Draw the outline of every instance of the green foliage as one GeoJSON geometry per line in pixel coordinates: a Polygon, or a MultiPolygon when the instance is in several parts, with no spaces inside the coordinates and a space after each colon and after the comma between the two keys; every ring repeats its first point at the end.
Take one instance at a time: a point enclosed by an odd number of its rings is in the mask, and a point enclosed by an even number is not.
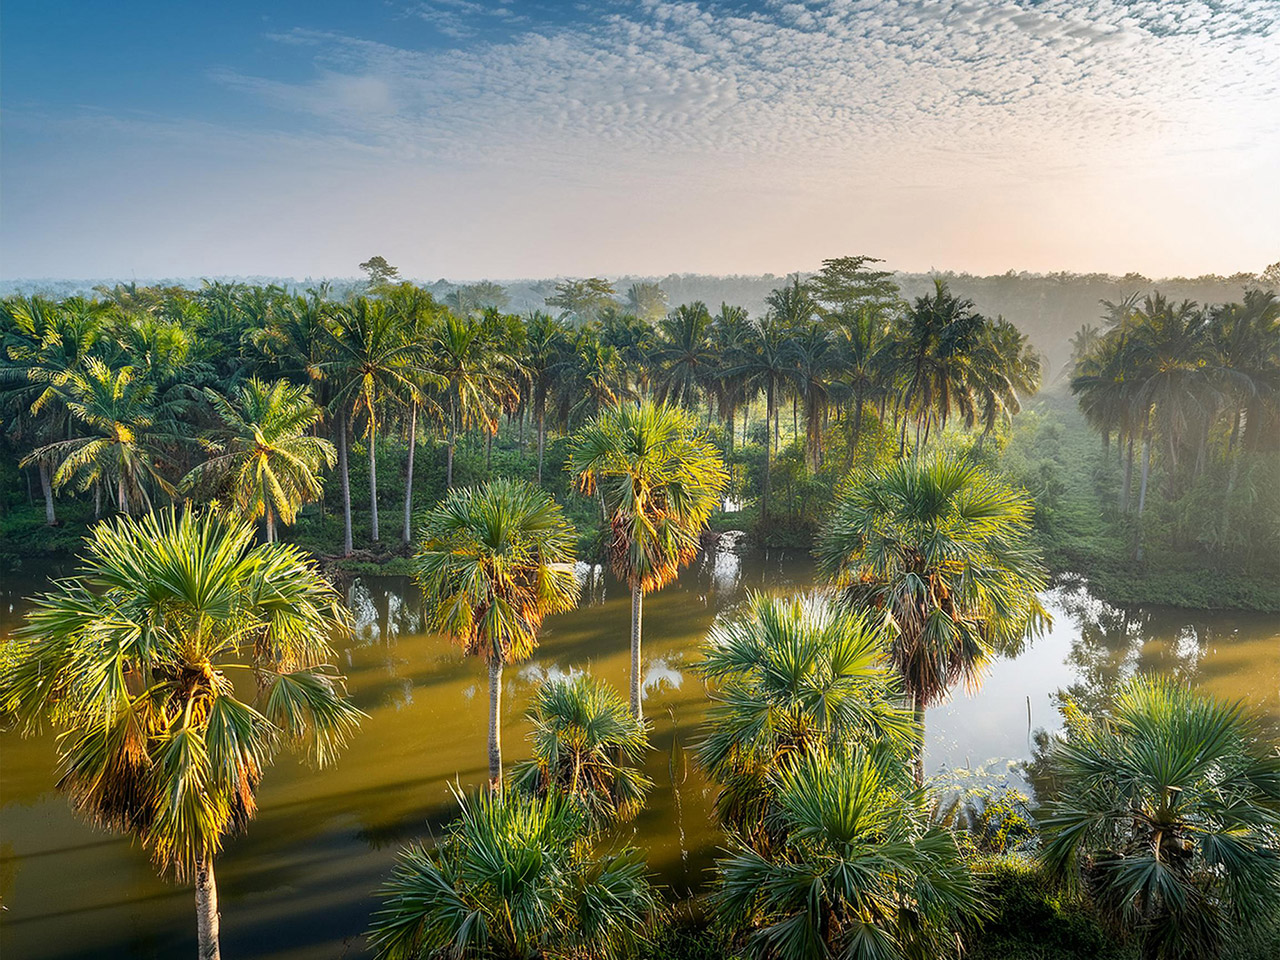
{"type": "Polygon", "coordinates": [[[257,787],[266,767],[282,747],[296,746],[321,765],[332,761],[363,715],[344,697],[328,636],[348,623],[346,612],[332,588],[296,549],[278,544],[252,546],[253,528],[211,516],[165,512],[99,524],[87,542],[82,572],[37,598],[24,626],[4,645],[0,665],[0,710],[30,732],[48,717],[60,731],[61,789],[91,822],[135,835],[161,868],[186,878],[218,852],[226,836],[244,827],[255,813],[257,787]],[[232,677],[245,670],[245,687],[258,689],[257,703],[241,700],[232,677]]]}
{"type": "Polygon", "coordinates": [[[650,748],[646,721],[632,716],[625,701],[602,681],[578,673],[572,677],[545,681],[535,692],[528,716],[533,728],[530,737],[534,756],[513,768],[512,783],[516,789],[539,795],[560,795],[580,805],[592,827],[603,827],[616,820],[631,820],[643,806],[646,793],[654,784],[636,767],[650,748]]]}
{"type": "Polygon", "coordinates": [[[1104,913],[1137,936],[1145,957],[1175,960],[1221,956],[1235,926],[1248,933],[1274,917],[1274,904],[1280,900],[1280,754],[1258,741],[1257,722],[1240,707],[1197,694],[1170,680],[1137,679],[1123,689],[1108,712],[1090,716],[1068,702],[1066,736],[1049,744],[1048,761],[1051,785],[1042,822],[1045,837],[1044,860],[1050,870],[1070,884],[1083,886],[1104,913]]]}
{"type": "Polygon", "coordinates": [[[645,863],[637,851],[629,849],[610,855],[597,855],[580,835],[583,824],[578,807],[558,796],[537,797],[517,792],[484,792],[468,799],[458,794],[461,812],[432,851],[417,843],[402,851],[392,876],[379,892],[385,905],[375,913],[369,937],[379,960],[408,960],[433,957],[486,958],[621,957],[635,954],[657,909],[657,901],[647,879],[645,863]]]}
{"type": "Polygon", "coordinates": [[[777,776],[777,835],[785,839],[766,852],[736,840],[730,856],[717,862],[717,884],[711,904],[718,921],[743,933],[753,955],[787,960],[803,960],[828,954],[874,958],[929,958],[953,955],[960,932],[973,927],[981,912],[978,887],[949,832],[929,824],[923,792],[912,790],[905,767],[881,753],[857,751],[850,756],[831,758],[812,756],[777,776]]]}
{"type": "Polygon", "coordinates": [[[899,686],[884,661],[888,638],[884,625],[867,614],[852,614],[815,599],[781,599],[753,593],[747,599],[742,614],[716,624],[709,634],[698,670],[707,682],[713,704],[706,715],[706,735],[698,747],[698,759],[723,788],[715,806],[723,821],[742,835],[761,843],[769,834],[777,776],[816,752],[843,755],[857,746],[878,746],[908,757],[920,737],[910,710],[902,707],[899,686]]]}

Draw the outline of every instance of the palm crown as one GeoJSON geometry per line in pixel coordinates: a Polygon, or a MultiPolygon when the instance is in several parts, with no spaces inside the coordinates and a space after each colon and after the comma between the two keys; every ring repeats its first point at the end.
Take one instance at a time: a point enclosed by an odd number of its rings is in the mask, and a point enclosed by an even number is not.
{"type": "Polygon", "coordinates": [[[269,385],[254,377],[241,386],[234,402],[213,391],[206,391],[208,399],[222,421],[224,438],[208,444],[213,456],[190,472],[183,484],[194,489],[207,482],[225,491],[237,511],[251,519],[267,516],[268,538],[273,540],[275,516],[292,525],[302,504],[318,498],[322,492],[321,467],[335,465],[336,454],[330,441],[305,434],[320,418],[320,411],[312,401],[309,388],[281,380],[269,385]]]}
{"type": "Polygon", "coordinates": [[[0,679],[4,707],[30,728],[47,712],[65,733],[59,742],[63,771],[60,786],[92,822],[136,834],[160,866],[185,877],[220,849],[223,838],[253,817],[256,789],[265,768],[283,745],[298,744],[318,763],[329,762],[357,725],[361,713],[344,698],[327,637],[348,622],[337,594],[295,548],[279,545],[253,546],[253,529],[247,524],[168,511],[96,526],[89,537],[84,572],[37,599],[25,625],[7,647],[0,679]],[[260,693],[256,707],[240,698],[233,678],[239,669],[260,693]]]}

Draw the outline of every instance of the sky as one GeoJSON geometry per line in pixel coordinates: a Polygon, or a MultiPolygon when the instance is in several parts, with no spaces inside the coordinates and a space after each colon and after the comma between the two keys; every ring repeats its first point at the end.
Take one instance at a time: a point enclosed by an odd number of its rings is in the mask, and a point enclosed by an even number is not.
{"type": "Polygon", "coordinates": [[[1140,272],[1153,277],[1258,271],[1280,258],[1280,0],[814,0],[810,2],[526,2],[522,0],[298,0],[267,2],[5,0],[0,25],[0,277],[355,276],[358,262],[380,253],[410,277],[458,279],[681,273],[751,274],[814,269],[823,257],[871,253],[898,270],[1140,272]]]}

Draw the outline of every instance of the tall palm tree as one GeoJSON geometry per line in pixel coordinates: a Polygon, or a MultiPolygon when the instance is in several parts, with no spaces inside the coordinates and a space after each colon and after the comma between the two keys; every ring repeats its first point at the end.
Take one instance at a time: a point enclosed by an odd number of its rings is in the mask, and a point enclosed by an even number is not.
{"type": "MultiPolygon", "coordinates": [[[[951,415],[957,411],[969,418],[973,409],[973,388],[972,361],[987,322],[975,309],[972,301],[953,295],[943,280],[936,279],[934,294],[917,298],[907,314],[898,342],[896,365],[904,384],[901,401],[904,412],[916,422],[917,448],[921,443],[921,428],[926,444],[932,427],[943,429],[951,415]]],[[[906,419],[904,418],[901,446],[905,446],[906,419]]]]}
{"type": "Polygon", "coordinates": [[[570,349],[569,330],[568,325],[540,310],[529,316],[526,326],[526,353],[524,358],[529,393],[536,430],[537,462],[537,483],[542,484],[545,446],[547,409],[570,349]]]}
{"type": "Polygon", "coordinates": [[[856,455],[866,403],[880,401],[889,395],[893,379],[892,353],[894,345],[892,337],[893,317],[888,308],[874,305],[861,305],[840,310],[831,314],[832,332],[837,357],[836,364],[837,375],[844,390],[853,397],[854,405],[849,445],[849,463],[856,455]]]}
{"type": "Polygon", "coordinates": [[[369,937],[378,960],[404,960],[566,957],[612,957],[633,955],[659,904],[646,876],[646,863],[634,848],[600,856],[582,839],[583,819],[577,807],[557,795],[539,797],[517,792],[487,792],[465,799],[455,791],[462,811],[433,846],[414,844],[402,850],[390,879],[379,891],[385,905],[374,913],[369,937]]]}
{"type": "Polygon", "coordinates": [[[502,785],[502,760],[500,736],[502,671],[505,664],[527,659],[534,651],[543,618],[575,607],[579,589],[574,568],[575,532],[552,497],[526,483],[501,480],[476,488],[455,489],[426,517],[422,542],[415,559],[416,577],[424,592],[424,606],[428,625],[452,638],[468,654],[482,657],[488,665],[490,706],[488,745],[489,782],[496,789],[502,785]]]}
{"type": "Polygon", "coordinates": [[[811,322],[795,331],[789,341],[790,379],[793,393],[802,403],[805,428],[805,459],[810,470],[816,472],[821,462],[822,429],[826,414],[838,385],[835,379],[838,350],[826,326],[818,322],[811,322]]]}
{"type": "MultiPolygon", "coordinates": [[[[924,709],[940,701],[958,680],[977,688],[989,663],[997,656],[1016,654],[1027,640],[1051,621],[1037,594],[1046,587],[1046,574],[1029,538],[1033,505],[1029,497],[978,465],[943,454],[931,457],[909,459],[859,475],[839,500],[831,519],[821,532],[816,550],[821,575],[841,589],[844,602],[859,610],[871,610],[887,618],[893,634],[889,656],[901,674],[923,730],[924,709]]],[[[916,777],[923,783],[923,754],[916,761],[916,777]]]]}
{"type": "Polygon", "coordinates": [[[1042,362],[1027,336],[1001,317],[985,325],[973,354],[970,387],[974,402],[966,414],[966,425],[971,428],[981,423],[978,445],[1002,423],[1008,424],[1021,409],[1022,398],[1032,396],[1040,387],[1042,362]]]}
{"type": "Polygon", "coordinates": [[[677,407],[648,403],[627,404],[601,414],[576,435],[568,465],[582,493],[601,496],[609,529],[609,556],[615,573],[629,585],[632,594],[630,705],[634,717],[642,717],[642,666],[641,653],[642,603],[644,594],[668,585],[697,553],[701,534],[712,512],[720,506],[728,478],[723,462],[714,447],[697,431],[691,415],[677,407]]]}
{"type": "Polygon", "coordinates": [[[815,599],[780,598],[754,593],[747,597],[743,612],[711,629],[697,670],[708,683],[712,704],[706,718],[707,735],[698,748],[699,761],[723,788],[716,805],[722,820],[742,835],[761,843],[768,834],[771,777],[816,750],[841,752],[859,745],[880,744],[905,757],[913,753],[919,737],[912,712],[902,706],[901,685],[884,660],[889,638],[883,622],[864,612],[853,613],[815,599]]]}
{"type": "Polygon", "coordinates": [[[301,505],[319,498],[322,492],[321,467],[332,468],[337,459],[333,445],[327,440],[306,433],[322,416],[307,387],[280,380],[268,385],[254,376],[241,385],[231,400],[212,390],[205,390],[208,399],[222,423],[221,436],[207,444],[211,457],[188,473],[182,484],[187,490],[206,488],[226,495],[230,504],[240,515],[254,520],[265,517],[267,542],[276,540],[276,519],[291,526],[301,505]]]}
{"type": "Polygon", "coordinates": [[[338,452],[343,484],[344,516],[344,555],[350,555],[352,546],[348,465],[346,456],[348,427],[363,414],[368,447],[370,499],[371,538],[376,543],[379,539],[377,480],[377,430],[383,406],[392,398],[401,397],[413,387],[414,363],[420,349],[420,344],[405,338],[397,316],[381,301],[361,297],[337,312],[327,340],[324,359],[317,365],[320,375],[331,381],[332,402],[338,411],[338,452]]]}
{"type": "Polygon", "coordinates": [[[652,783],[637,767],[650,747],[646,722],[630,715],[626,702],[603,682],[581,672],[571,677],[547,680],[536,691],[527,717],[534,728],[530,736],[534,757],[517,765],[512,775],[513,786],[530,793],[561,795],[581,805],[592,825],[601,827],[617,820],[631,820],[640,810],[652,783]]]}
{"type": "MultiPolygon", "coordinates": [[[[726,425],[730,452],[734,446],[736,412],[741,407],[746,407],[753,395],[749,378],[743,368],[743,362],[751,344],[752,328],[745,308],[722,303],[720,310],[713,319],[710,335],[712,348],[715,357],[712,371],[704,386],[713,395],[719,415],[726,425]]],[[[743,443],[746,438],[744,425],[743,443]]]]}
{"type": "Polygon", "coordinates": [[[761,511],[763,519],[768,516],[771,487],[770,422],[772,421],[773,446],[776,450],[778,434],[779,409],[789,372],[788,329],[774,313],[770,312],[754,324],[748,347],[742,356],[741,364],[732,371],[743,375],[749,392],[764,394],[766,410],[766,435],[764,467],[761,489],[761,511]]]}
{"type": "Polygon", "coordinates": [[[150,487],[156,486],[173,496],[175,490],[162,473],[161,443],[175,439],[155,429],[156,418],[150,386],[135,379],[131,366],[112,370],[94,356],[86,359],[84,373],[67,373],[51,379],[76,423],[92,432],[51,443],[32,452],[22,461],[22,465],[44,462],[56,465],[51,479],[54,490],[70,484],[83,491],[101,483],[114,493],[119,512],[128,515],[137,507],[151,504],[150,487]]]}
{"type": "Polygon", "coordinates": [[[454,454],[458,430],[478,426],[490,433],[496,431],[503,406],[518,399],[519,385],[513,374],[515,359],[497,348],[482,318],[458,318],[450,314],[437,328],[428,345],[428,365],[431,372],[445,384],[441,401],[447,418],[446,485],[452,489],[454,454]]]}
{"type": "Polygon", "coordinates": [[[260,779],[282,746],[299,745],[318,763],[328,763],[356,728],[362,715],[342,694],[342,680],[333,668],[329,637],[348,623],[337,594],[297,549],[277,544],[253,546],[253,525],[169,510],[136,520],[126,517],[96,526],[88,536],[82,573],[38,598],[26,621],[0,655],[0,704],[31,731],[47,715],[60,730],[61,788],[81,814],[98,826],[134,835],[161,871],[195,883],[200,959],[219,957],[217,894],[213,863],[226,837],[243,829],[254,816],[260,779]],[[241,699],[238,690],[257,690],[257,704],[241,699]],[[236,671],[248,673],[248,683],[235,684],[236,671]]]}
{"type": "Polygon", "coordinates": [[[1045,837],[1044,859],[1052,871],[1077,886],[1083,879],[1098,904],[1124,929],[1136,932],[1144,960],[1186,960],[1221,956],[1231,932],[1273,917],[1280,893],[1277,839],[1280,835],[1280,757],[1260,743],[1258,723],[1239,704],[1217,701],[1170,680],[1136,679],[1124,688],[1108,712],[1089,716],[1072,703],[1066,710],[1066,735],[1051,741],[1048,756],[1051,790],[1042,820],[1045,837]]]}
{"type": "Polygon", "coordinates": [[[700,301],[678,307],[657,324],[658,336],[650,357],[658,370],[658,399],[663,402],[671,402],[689,409],[697,403],[700,393],[716,366],[717,356],[710,339],[712,318],[704,302],[700,301]]]}
{"type": "MultiPolygon", "coordinates": [[[[84,373],[86,361],[92,356],[101,357],[106,327],[114,311],[114,305],[74,297],[59,303],[38,296],[8,298],[0,306],[5,322],[5,336],[0,353],[7,362],[0,366],[0,385],[3,389],[3,408],[11,429],[43,446],[55,441],[71,439],[73,421],[63,389],[69,376],[84,373]]],[[[46,508],[46,521],[50,526],[57,522],[54,500],[53,473],[58,464],[45,457],[36,461],[46,508]]]]}
{"type": "Polygon", "coordinates": [[[728,928],[748,931],[748,943],[756,955],[781,960],[806,960],[817,957],[880,958],[952,956],[960,931],[980,917],[980,891],[949,830],[929,822],[927,801],[922,791],[913,791],[901,764],[880,752],[857,750],[847,757],[812,754],[777,775],[777,822],[782,842],[775,848],[760,851],[739,836],[733,839],[730,855],[716,862],[717,884],[711,898],[714,917],[728,928]]]}

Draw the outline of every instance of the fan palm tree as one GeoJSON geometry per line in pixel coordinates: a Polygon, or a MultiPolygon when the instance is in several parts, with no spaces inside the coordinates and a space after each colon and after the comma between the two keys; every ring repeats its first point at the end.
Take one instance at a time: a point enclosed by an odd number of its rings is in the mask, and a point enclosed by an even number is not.
{"type": "Polygon", "coordinates": [[[348,623],[337,594],[297,549],[277,544],[253,546],[253,525],[189,511],[179,516],[171,509],[139,519],[126,517],[96,526],[88,536],[82,572],[36,600],[26,622],[0,655],[0,705],[31,730],[47,715],[60,730],[61,788],[78,811],[98,826],[131,834],[149,851],[159,870],[195,882],[200,958],[214,960],[219,956],[215,859],[226,837],[244,828],[255,814],[258,783],[281,746],[298,745],[319,765],[331,761],[363,716],[342,694],[342,680],[328,664],[334,659],[328,637],[348,623]],[[238,690],[257,690],[257,705],[240,698],[238,690]],[[237,670],[250,674],[249,684],[233,683],[237,670]]]}
{"type": "Polygon", "coordinates": [[[904,767],[882,752],[857,750],[848,756],[811,755],[776,775],[778,835],[785,839],[774,849],[763,851],[736,837],[729,857],[717,861],[717,883],[711,899],[714,917],[730,929],[749,930],[747,942],[754,956],[779,960],[809,960],[816,957],[917,958],[949,956],[960,931],[980,916],[979,890],[949,830],[929,823],[927,800],[922,791],[912,790],[904,767]]]}
{"type": "Polygon", "coordinates": [[[610,856],[597,856],[581,838],[582,814],[573,803],[557,795],[539,797],[517,792],[482,792],[466,800],[456,793],[462,812],[432,849],[416,843],[402,851],[389,881],[378,891],[385,905],[374,914],[369,938],[378,960],[425,960],[442,957],[476,960],[499,958],[617,957],[633,954],[659,903],[648,881],[644,859],[632,848],[610,856]]]}
{"type": "Polygon", "coordinates": [[[229,504],[242,516],[255,520],[264,516],[267,542],[276,540],[276,519],[291,526],[301,505],[319,498],[322,492],[321,467],[333,467],[337,459],[334,447],[328,440],[306,434],[322,415],[312,400],[309,387],[281,380],[268,384],[254,377],[242,384],[231,400],[210,389],[205,394],[222,423],[222,437],[207,444],[212,457],[192,470],[182,482],[189,491],[205,487],[226,494],[229,504]]]}
{"type": "Polygon", "coordinates": [[[603,412],[576,436],[567,466],[583,494],[601,496],[609,531],[609,557],[615,573],[629,585],[632,594],[630,704],[633,716],[641,718],[642,668],[641,651],[643,594],[665,587],[697,553],[701,535],[712,512],[720,506],[728,478],[722,459],[712,445],[697,432],[692,416],[676,407],[647,403],[625,405],[603,412]]]}
{"type": "Polygon", "coordinates": [[[604,682],[580,673],[568,678],[548,680],[535,692],[528,718],[534,728],[530,737],[534,757],[517,765],[512,774],[513,786],[529,793],[562,795],[582,805],[591,824],[600,827],[613,821],[632,819],[640,810],[652,782],[636,767],[649,749],[647,723],[630,715],[627,704],[604,682]]]}
{"type": "Polygon", "coordinates": [[[754,593],[748,596],[742,614],[715,624],[707,639],[698,671],[708,683],[712,704],[706,718],[707,735],[698,748],[699,760],[723,789],[716,806],[723,822],[756,841],[766,836],[771,777],[816,750],[837,751],[877,742],[904,756],[912,755],[919,737],[912,712],[903,706],[900,683],[885,660],[889,636],[883,621],[865,612],[853,613],[815,599],[780,598],[754,593]]]}
{"type": "Polygon", "coordinates": [[[1045,861],[1054,872],[1076,885],[1082,881],[1101,907],[1127,930],[1136,932],[1144,960],[1188,960],[1221,956],[1232,928],[1245,928],[1272,916],[1280,895],[1280,758],[1259,740],[1257,722],[1238,705],[1200,695],[1171,680],[1138,679],[1126,685],[1108,712],[1091,716],[1068,704],[1066,734],[1049,745],[1048,762],[1054,789],[1042,816],[1045,861]]]}
{"type": "MultiPolygon", "coordinates": [[[[887,618],[892,634],[889,655],[902,677],[923,729],[924,710],[944,698],[953,684],[962,679],[973,689],[980,685],[987,665],[997,656],[1014,655],[1050,621],[1037,593],[1046,587],[1046,573],[1030,541],[1032,500],[977,464],[945,455],[904,460],[858,476],[839,500],[832,517],[821,532],[816,550],[821,575],[841,589],[844,602],[858,610],[872,610],[887,618]]],[[[916,760],[916,777],[923,782],[923,755],[916,760]]]]}
{"type": "Polygon", "coordinates": [[[86,359],[84,373],[65,373],[51,379],[75,421],[93,432],[50,443],[30,453],[21,465],[44,462],[56,465],[51,479],[54,490],[70,484],[82,491],[101,483],[114,493],[119,512],[128,515],[138,506],[151,506],[150,486],[156,486],[173,496],[175,490],[161,473],[160,444],[175,439],[156,430],[151,386],[135,379],[131,366],[112,370],[94,356],[86,359]]]}
{"type": "Polygon", "coordinates": [[[501,684],[504,664],[526,660],[536,647],[539,629],[546,616],[574,608],[579,590],[574,568],[575,532],[552,497],[524,482],[499,480],[480,487],[454,490],[426,517],[422,542],[415,559],[416,576],[424,592],[424,609],[429,626],[451,637],[468,654],[482,657],[488,665],[490,706],[488,737],[488,762],[491,785],[500,787],[502,779],[501,728],[501,684]]]}

